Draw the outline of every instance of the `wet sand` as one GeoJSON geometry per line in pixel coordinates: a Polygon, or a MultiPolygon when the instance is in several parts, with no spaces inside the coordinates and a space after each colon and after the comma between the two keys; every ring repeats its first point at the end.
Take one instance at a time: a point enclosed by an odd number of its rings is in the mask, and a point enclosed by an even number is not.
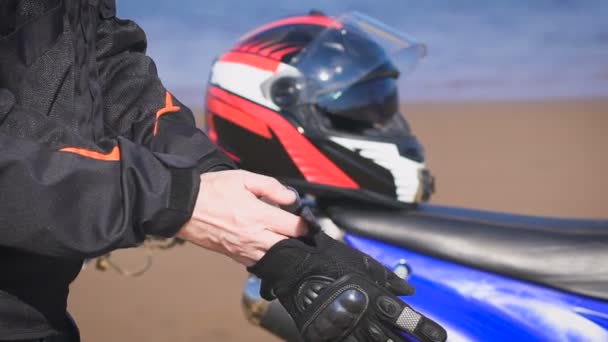
{"type": "MultiPolygon", "coordinates": [[[[426,148],[428,164],[438,181],[433,203],[537,215],[608,218],[608,100],[579,100],[575,101],[502,103],[420,103],[404,105],[409,121],[426,148]]],[[[152,269],[139,278],[123,278],[110,271],[99,272],[90,267],[83,271],[72,287],[70,307],[78,322],[85,342],[132,341],[158,342],[163,341],[278,341],[275,338],[247,323],[241,311],[240,296],[245,273],[240,266],[226,258],[189,246],[181,246],[170,251],[156,252],[152,269]]],[[[125,261],[134,262],[142,251],[133,250],[122,252],[125,261]]]]}

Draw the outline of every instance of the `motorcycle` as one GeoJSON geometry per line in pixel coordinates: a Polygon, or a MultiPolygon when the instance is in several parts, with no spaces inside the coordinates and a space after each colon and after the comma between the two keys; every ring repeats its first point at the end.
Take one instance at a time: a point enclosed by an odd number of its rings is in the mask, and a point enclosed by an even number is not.
{"type": "MultiPolygon", "coordinates": [[[[327,233],[368,254],[384,264],[415,287],[416,294],[404,300],[445,327],[451,341],[608,341],[608,220],[563,219],[525,216],[422,204],[413,209],[398,210],[356,205],[335,205],[311,202],[307,203],[317,213],[319,223],[327,233]]],[[[267,302],[259,297],[260,280],[252,276],[247,279],[243,293],[243,301],[245,312],[250,321],[288,341],[301,341],[295,326],[278,301],[267,302]]]]}
{"type": "MultiPolygon", "coordinates": [[[[404,300],[446,328],[451,341],[608,341],[608,220],[578,220],[521,216],[424,204],[434,191],[434,179],[425,165],[424,150],[401,113],[398,81],[427,54],[426,47],[380,21],[357,12],[330,17],[317,10],[306,15],[284,18],[264,25],[244,35],[233,47],[214,62],[207,89],[205,113],[209,137],[242,168],[275,177],[305,195],[320,224],[328,234],[380,261],[414,286],[418,293],[404,300]]],[[[243,295],[246,313],[252,322],[289,341],[299,341],[296,328],[278,302],[267,303],[259,297],[260,281],[252,276],[247,280],[243,295]]]]}

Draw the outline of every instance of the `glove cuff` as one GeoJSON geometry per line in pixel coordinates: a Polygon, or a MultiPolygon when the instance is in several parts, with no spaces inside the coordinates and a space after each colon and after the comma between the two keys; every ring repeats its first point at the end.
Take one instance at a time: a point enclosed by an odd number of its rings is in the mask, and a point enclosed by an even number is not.
{"type": "Polygon", "coordinates": [[[291,287],[298,277],[294,276],[299,270],[309,254],[302,251],[311,247],[296,239],[285,239],[273,245],[261,259],[255,264],[247,268],[247,271],[253,274],[262,280],[262,286],[260,294],[265,300],[272,300],[276,298],[276,295],[272,289],[282,286],[291,287]]]}

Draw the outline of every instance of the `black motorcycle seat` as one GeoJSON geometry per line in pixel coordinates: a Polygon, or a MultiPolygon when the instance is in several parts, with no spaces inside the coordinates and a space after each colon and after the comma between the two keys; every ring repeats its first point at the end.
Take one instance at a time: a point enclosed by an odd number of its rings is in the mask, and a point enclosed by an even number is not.
{"type": "Polygon", "coordinates": [[[331,207],[327,211],[330,218],[346,232],[387,242],[418,252],[480,269],[529,281],[570,292],[608,301],[608,220],[589,220],[534,217],[428,205],[420,205],[417,209],[395,210],[346,206],[331,207]]]}

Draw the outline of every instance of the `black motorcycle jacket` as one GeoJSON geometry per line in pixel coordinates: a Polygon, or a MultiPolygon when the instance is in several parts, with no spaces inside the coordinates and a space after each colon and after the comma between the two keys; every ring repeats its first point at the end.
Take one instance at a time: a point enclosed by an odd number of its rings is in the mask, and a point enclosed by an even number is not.
{"type": "Polygon", "coordinates": [[[146,36],[134,22],[116,18],[114,0],[0,0],[0,339],[30,339],[49,335],[65,328],[68,285],[79,272],[83,259],[98,256],[114,249],[139,245],[146,235],[171,236],[190,218],[198,191],[199,173],[235,167],[195,125],[192,113],[162,86],[153,62],[146,54],[146,36]]]}

